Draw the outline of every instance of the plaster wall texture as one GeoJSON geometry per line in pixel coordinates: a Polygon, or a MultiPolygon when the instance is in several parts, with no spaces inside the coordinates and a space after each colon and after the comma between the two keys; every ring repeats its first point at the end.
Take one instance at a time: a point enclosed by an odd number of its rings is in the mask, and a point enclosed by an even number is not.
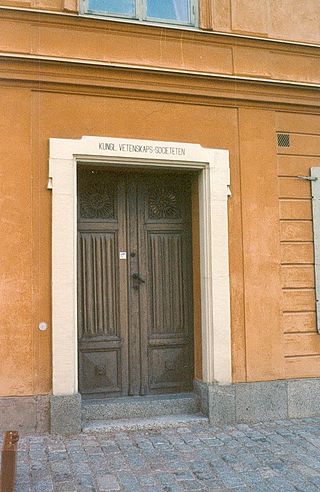
{"type": "MultiPolygon", "coordinates": [[[[231,183],[232,196],[229,200],[229,249],[231,305],[232,354],[233,382],[280,379],[286,376],[285,367],[293,363],[291,358],[285,359],[286,351],[281,310],[280,243],[280,228],[278,206],[278,178],[275,133],[280,116],[278,112],[262,109],[239,109],[215,106],[210,108],[195,104],[133,100],[69,94],[31,93],[26,89],[10,88],[2,91],[7,110],[1,121],[4,138],[1,143],[2,155],[6,157],[2,168],[4,191],[2,205],[2,231],[9,231],[1,245],[3,249],[2,311],[5,322],[1,334],[3,356],[1,360],[2,370],[1,392],[3,396],[16,395],[45,394],[51,391],[51,255],[51,192],[47,190],[48,170],[48,141],[53,135],[59,138],[79,138],[84,134],[104,135],[188,142],[199,142],[205,147],[230,149],[231,183]],[[40,333],[38,326],[40,321],[48,322],[48,330],[40,333]],[[18,104],[20,112],[19,122],[15,123],[18,104]],[[15,136],[10,130],[15,127],[15,136]],[[6,254],[12,250],[12,257],[6,254]]],[[[294,117],[282,112],[280,128],[308,128],[318,121],[315,116],[294,117]]],[[[295,357],[296,368],[291,377],[318,376],[318,344],[315,338],[308,350],[316,369],[311,374],[307,374],[295,357]]]]}
{"type": "MultiPolygon", "coordinates": [[[[252,0],[199,0],[200,29],[253,35],[262,37],[314,43],[320,43],[319,24],[320,15],[318,0],[304,0],[302,9],[300,0],[255,0],[254,4],[252,0]]],[[[1,5],[22,8],[78,14],[79,3],[75,0],[3,0],[1,5]]]]}
{"type": "MultiPolygon", "coordinates": [[[[85,135],[195,143],[208,148],[227,149],[230,153],[231,183],[232,196],[228,202],[232,364],[232,381],[236,383],[314,377],[320,376],[320,346],[315,324],[310,192],[307,184],[296,180],[297,174],[307,174],[310,167],[317,165],[320,128],[318,92],[307,88],[213,79],[197,76],[182,76],[172,73],[152,73],[147,70],[115,70],[71,64],[70,61],[124,63],[159,68],[194,70],[224,75],[242,75],[292,81],[320,83],[317,49],[253,40],[234,39],[198,32],[178,31],[102,21],[5,10],[0,8],[1,54],[62,57],[68,61],[35,63],[25,59],[2,59],[0,102],[5,111],[0,114],[1,190],[0,213],[2,273],[0,280],[1,331],[0,336],[0,396],[46,395],[52,391],[52,253],[51,244],[52,198],[48,186],[49,138],[78,139],[85,135]],[[291,134],[296,155],[286,151],[279,154],[276,141],[277,131],[291,134]],[[39,331],[38,326],[43,321],[49,325],[46,331],[39,331]],[[293,221],[300,221],[299,230],[294,229],[293,221]]],[[[297,0],[258,1],[253,12],[247,0],[202,2],[202,25],[215,30],[316,42],[315,22],[319,19],[318,0],[306,0],[302,13],[297,0]]],[[[10,6],[70,11],[75,8],[72,1],[39,3],[7,1],[10,6]]],[[[201,356],[197,355],[196,375],[201,375],[201,356]]],[[[66,355],[75,345],[75,339],[65,346],[66,355]]],[[[67,193],[62,198],[71,205],[67,193]]],[[[201,345],[198,331],[195,337],[201,345]]]]}
{"type": "MultiPolygon", "coordinates": [[[[126,65],[151,69],[193,71],[208,74],[243,77],[256,77],[269,80],[280,80],[300,83],[319,84],[320,76],[319,51],[316,46],[303,46],[278,42],[273,44],[262,39],[246,38],[234,38],[227,35],[218,35],[204,31],[179,30],[143,24],[131,24],[91,18],[63,17],[55,15],[35,14],[32,10],[22,13],[15,10],[4,10],[0,9],[0,29],[2,33],[0,44],[1,51],[9,56],[39,58],[64,60],[78,64],[84,61],[89,64],[126,65]]],[[[306,36],[310,32],[306,29],[306,36]]]]}

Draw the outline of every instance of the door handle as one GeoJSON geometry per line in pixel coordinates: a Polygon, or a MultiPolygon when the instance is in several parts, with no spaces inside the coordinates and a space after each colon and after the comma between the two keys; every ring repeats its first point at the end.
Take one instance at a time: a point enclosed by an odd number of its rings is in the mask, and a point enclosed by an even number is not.
{"type": "Polygon", "coordinates": [[[138,273],[133,273],[131,276],[133,280],[134,280],[140,283],[145,283],[145,282],[140,276],[138,273]]]}

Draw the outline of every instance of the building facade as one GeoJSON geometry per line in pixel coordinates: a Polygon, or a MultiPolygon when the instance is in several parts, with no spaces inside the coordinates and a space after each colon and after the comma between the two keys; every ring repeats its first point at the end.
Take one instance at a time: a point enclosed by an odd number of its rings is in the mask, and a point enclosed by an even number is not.
{"type": "Polygon", "coordinates": [[[0,7],[1,187],[1,316],[0,411],[2,427],[36,431],[75,432],[81,429],[81,407],[88,398],[108,399],[194,392],[213,423],[320,415],[320,312],[317,317],[319,236],[320,115],[319,0],[271,0],[124,0],[115,2],[111,0],[5,0],[0,7]]]}

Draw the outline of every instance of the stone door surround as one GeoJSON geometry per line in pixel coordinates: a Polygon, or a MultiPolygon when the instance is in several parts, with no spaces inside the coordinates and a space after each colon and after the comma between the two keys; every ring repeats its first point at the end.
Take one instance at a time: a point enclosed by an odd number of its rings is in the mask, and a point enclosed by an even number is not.
{"type": "Polygon", "coordinates": [[[230,289],[229,282],[228,237],[228,218],[227,203],[229,192],[229,155],[227,150],[204,148],[197,144],[158,141],[125,139],[90,136],[85,136],[80,139],[50,139],[49,172],[48,188],[52,190],[52,346],[53,368],[53,395],[76,395],[78,390],[77,343],[77,194],[76,179],[78,163],[84,162],[101,166],[127,166],[135,168],[149,168],[192,169],[199,172],[200,241],[201,307],[202,352],[203,366],[203,382],[225,384],[231,383],[230,289]]]}

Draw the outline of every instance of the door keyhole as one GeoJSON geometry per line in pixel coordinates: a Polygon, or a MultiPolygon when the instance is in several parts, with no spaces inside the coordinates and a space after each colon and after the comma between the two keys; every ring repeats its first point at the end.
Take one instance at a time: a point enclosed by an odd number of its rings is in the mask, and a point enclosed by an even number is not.
{"type": "Polygon", "coordinates": [[[141,283],[142,284],[146,282],[140,277],[141,276],[137,273],[133,273],[131,276],[134,282],[134,286],[133,284],[134,289],[138,289],[141,283]]]}

